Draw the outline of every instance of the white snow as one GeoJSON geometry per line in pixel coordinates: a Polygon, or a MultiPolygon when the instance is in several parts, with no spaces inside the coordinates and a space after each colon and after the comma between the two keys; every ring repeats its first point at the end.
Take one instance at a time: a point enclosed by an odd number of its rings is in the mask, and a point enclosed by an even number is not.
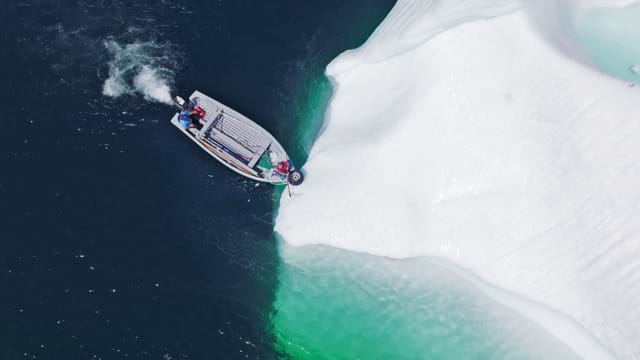
{"type": "Polygon", "coordinates": [[[620,359],[640,359],[640,122],[640,90],[587,66],[564,21],[580,8],[573,3],[547,0],[521,7],[517,1],[446,1],[401,0],[364,46],[337,57],[326,70],[335,87],[322,134],[314,145],[305,168],[308,175],[291,200],[284,194],[274,229],[288,242],[295,245],[322,244],[382,256],[402,258],[429,255],[448,260],[489,284],[519,297],[491,296],[518,309],[567,343],[583,358],[600,359],[610,355],[620,359]],[[518,302],[525,302],[550,311],[534,311],[518,302]]]}

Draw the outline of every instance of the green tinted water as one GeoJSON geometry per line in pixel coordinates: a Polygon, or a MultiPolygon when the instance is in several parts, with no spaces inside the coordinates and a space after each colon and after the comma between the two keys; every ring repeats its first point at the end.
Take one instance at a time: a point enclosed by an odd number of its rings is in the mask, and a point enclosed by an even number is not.
{"type": "Polygon", "coordinates": [[[280,251],[283,261],[279,274],[279,286],[273,308],[272,325],[278,350],[296,359],[576,359],[575,355],[564,345],[518,314],[495,303],[472,285],[449,270],[426,259],[395,260],[353,253],[327,247],[316,246],[296,248],[283,244],[280,251]]]}
{"type": "Polygon", "coordinates": [[[640,4],[623,7],[607,7],[591,9],[584,14],[578,21],[578,37],[581,43],[585,47],[595,63],[600,69],[612,75],[630,82],[640,83],[640,4]]]}

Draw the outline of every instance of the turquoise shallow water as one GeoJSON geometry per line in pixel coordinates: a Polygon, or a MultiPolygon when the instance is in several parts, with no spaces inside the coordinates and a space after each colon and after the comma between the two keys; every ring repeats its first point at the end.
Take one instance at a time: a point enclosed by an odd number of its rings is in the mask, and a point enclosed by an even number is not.
{"type": "Polygon", "coordinates": [[[636,4],[625,7],[607,7],[591,9],[584,14],[578,21],[577,31],[579,40],[589,54],[596,65],[603,71],[624,80],[640,84],[640,4],[636,4]]]}
{"type": "Polygon", "coordinates": [[[272,318],[272,326],[279,350],[297,359],[571,359],[577,358],[566,346],[518,314],[496,303],[454,272],[428,259],[395,260],[353,253],[327,247],[315,246],[297,248],[282,244],[280,251],[282,257],[272,318]]]}

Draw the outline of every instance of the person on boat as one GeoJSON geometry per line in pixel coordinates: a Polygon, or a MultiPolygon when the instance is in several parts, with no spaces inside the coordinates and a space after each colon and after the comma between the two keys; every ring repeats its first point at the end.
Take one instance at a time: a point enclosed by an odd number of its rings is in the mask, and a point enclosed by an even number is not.
{"type": "Polygon", "coordinates": [[[280,160],[277,153],[270,150],[268,155],[270,164],[272,166],[268,173],[265,177],[268,178],[272,178],[275,176],[282,179],[286,179],[292,166],[289,160],[280,160]]]}
{"type": "Polygon", "coordinates": [[[193,123],[198,123],[200,119],[204,119],[206,113],[202,107],[198,106],[194,106],[192,110],[189,113],[189,117],[192,119],[193,123]]]}
{"type": "Polygon", "coordinates": [[[275,174],[285,179],[288,175],[290,167],[290,164],[288,160],[286,161],[282,161],[278,162],[275,168],[275,174]]]}
{"type": "Polygon", "coordinates": [[[194,127],[192,120],[188,111],[181,111],[178,117],[178,121],[183,128],[188,129],[194,127]]]}

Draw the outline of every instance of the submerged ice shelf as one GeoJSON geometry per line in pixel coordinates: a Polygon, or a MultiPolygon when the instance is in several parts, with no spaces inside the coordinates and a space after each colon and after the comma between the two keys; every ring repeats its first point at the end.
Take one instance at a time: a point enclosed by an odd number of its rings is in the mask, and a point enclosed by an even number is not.
{"type": "Polygon", "coordinates": [[[279,285],[275,293],[271,324],[277,348],[294,359],[446,359],[529,359],[566,360],[579,359],[568,347],[517,313],[494,302],[447,264],[423,258],[398,260],[346,251],[325,246],[292,247],[281,241],[279,252],[282,258],[278,272],[279,285]]]}
{"type": "MultiPolygon", "coordinates": [[[[334,83],[334,95],[327,111],[325,126],[310,155],[305,169],[311,174],[292,199],[283,196],[275,230],[293,245],[324,244],[355,251],[400,258],[428,255],[449,260],[491,284],[555,311],[558,317],[527,314],[573,348],[583,358],[613,357],[631,359],[640,357],[640,205],[640,90],[595,69],[569,25],[586,4],[602,2],[541,1],[525,7],[514,1],[421,1],[401,0],[363,47],[345,53],[332,62],[326,71],[334,83]]],[[[526,314],[531,309],[515,305],[526,314]]]]}

